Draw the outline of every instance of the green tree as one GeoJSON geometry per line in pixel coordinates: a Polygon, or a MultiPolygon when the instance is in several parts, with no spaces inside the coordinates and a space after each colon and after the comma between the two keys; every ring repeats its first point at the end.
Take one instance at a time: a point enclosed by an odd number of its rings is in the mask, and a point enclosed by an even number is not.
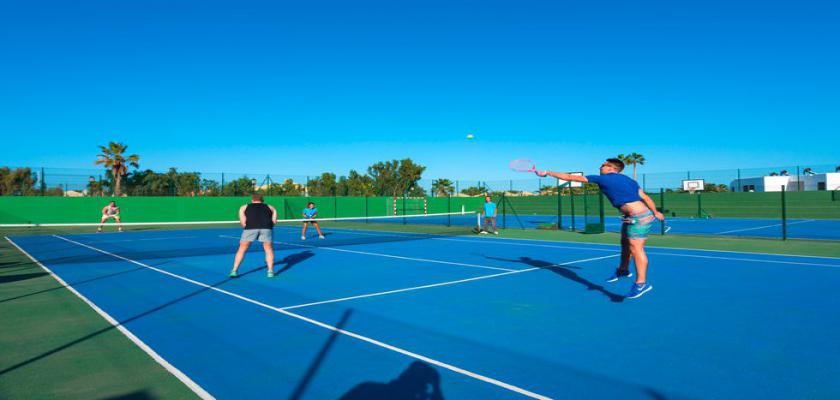
{"type": "Polygon", "coordinates": [[[616,157],[620,160],[626,164],[624,165],[631,165],[633,169],[633,179],[636,180],[637,178],[637,165],[644,165],[646,160],[644,156],[640,154],[633,152],[628,155],[620,154],[616,157]]]}
{"type": "Polygon", "coordinates": [[[482,188],[474,186],[472,186],[461,190],[461,194],[463,194],[469,196],[476,196],[483,195],[485,192],[482,188]]]}
{"type": "Polygon", "coordinates": [[[344,190],[344,194],[350,196],[369,196],[374,194],[373,187],[373,179],[369,176],[361,174],[355,170],[351,170],[343,184],[345,186],[344,190]]]}
{"type": "Polygon", "coordinates": [[[309,180],[307,187],[308,193],[311,196],[333,196],[337,194],[336,190],[337,186],[336,177],[335,173],[325,172],[318,177],[309,180]]]}
{"type": "Polygon", "coordinates": [[[219,195],[221,190],[219,182],[211,179],[202,179],[200,182],[200,190],[203,195],[219,195]]]}
{"type": "Polygon", "coordinates": [[[255,191],[255,185],[254,181],[250,178],[244,176],[234,180],[226,183],[222,189],[222,196],[244,196],[253,194],[255,191]]]}
{"type": "Polygon", "coordinates": [[[451,180],[443,178],[432,181],[432,191],[433,195],[438,196],[447,196],[453,194],[455,189],[451,180]]]}
{"type": "Polygon", "coordinates": [[[381,196],[397,196],[408,195],[412,196],[425,195],[425,191],[417,184],[426,168],[413,162],[410,158],[400,160],[394,160],[376,163],[368,167],[368,174],[373,180],[373,188],[374,194],[381,196]]]}
{"type": "Polygon", "coordinates": [[[34,195],[36,191],[34,189],[37,179],[33,174],[31,168],[21,168],[11,169],[7,167],[2,167],[0,170],[0,194],[5,195],[34,195]]]}
{"type": "Polygon", "coordinates": [[[95,162],[95,165],[103,165],[110,172],[114,179],[114,193],[117,197],[121,195],[121,182],[123,177],[127,174],[127,170],[129,166],[139,169],[139,156],[135,154],[125,156],[124,154],[127,150],[127,146],[121,143],[115,142],[109,142],[107,146],[99,146],[101,152],[95,162]]]}

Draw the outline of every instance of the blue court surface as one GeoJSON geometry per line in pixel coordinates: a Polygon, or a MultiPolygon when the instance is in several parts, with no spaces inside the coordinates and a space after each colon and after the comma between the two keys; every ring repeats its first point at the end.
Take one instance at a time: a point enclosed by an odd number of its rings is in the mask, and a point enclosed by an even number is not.
{"type": "MultiPolygon", "coordinates": [[[[676,217],[666,219],[665,224],[668,234],[706,235],[763,238],[782,238],[782,223],[780,219],[740,218],[713,218],[705,219],[676,217]]],[[[825,240],[840,240],[840,220],[820,219],[787,219],[787,237],[798,239],[825,240]]],[[[505,225],[508,229],[515,228],[534,229],[541,225],[557,224],[558,219],[557,215],[508,215],[503,218],[500,214],[497,218],[498,227],[505,225]]],[[[621,227],[621,219],[616,216],[606,216],[605,221],[606,231],[619,232],[621,227]]],[[[452,224],[467,225],[476,225],[475,215],[451,218],[452,224]]],[[[584,230],[587,218],[577,215],[574,219],[574,230],[584,230]]],[[[563,216],[562,228],[570,231],[573,226],[572,217],[563,216]]],[[[661,234],[660,222],[656,221],[651,234],[661,234]]],[[[423,223],[434,217],[414,221],[409,218],[407,223],[423,223]]],[[[441,224],[446,223],[446,217],[438,217],[436,223],[441,224]]],[[[590,222],[596,222],[598,217],[590,216],[590,222]]]]}
{"type": "Polygon", "coordinates": [[[203,397],[238,399],[291,398],[320,399],[445,399],[592,398],[623,399],[840,398],[840,315],[837,311],[840,259],[655,248],[649,248],[651,292],[636,300],[624,299],[631,282],[604,283],[617,263],[617,246],[505,239],[498,237],[461,237],[338,230],[328,231],[327,239],[301,241],[297,228],[276,228],[275,239],[277,278],[266,278],[261,246],[251,246],[238,279],[227,278],[240,230],[220,229],[12,237],[8,238],[116,322],[203,397]]]}

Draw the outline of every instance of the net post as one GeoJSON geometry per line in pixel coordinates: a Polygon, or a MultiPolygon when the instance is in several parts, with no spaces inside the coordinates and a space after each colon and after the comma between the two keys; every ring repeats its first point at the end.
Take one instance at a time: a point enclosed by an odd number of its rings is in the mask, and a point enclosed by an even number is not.
{"type": "Polygon", "coordinates": [[[334,197],[333,195],[334,201],[334,217],[337,218],[339,217],[338,210],[337,197],[337,193],[334,193],[334,197]]]}
{"type": "Polygon", "coordinates": [[[786,193],[786,189],[785,185],[782,185],[781,190],[781,215],[782,219],[781,223],[782,229],[782,239],[783,241],[787,239],[787,228],[786,205],[786,199],[785,197],[786,193]]]}
{"type": "MultiPolygon", "coordinates": [[[[664,188],[660,188],[660,207],[662,211],[661,211],[664,215],[665,209],[665,205],[664,188]]],[[[663,237],[664,236],[666,232],[665,225],[665,221],[663,220],[661,221],[660,222],[660,233],[663,237]]]]}

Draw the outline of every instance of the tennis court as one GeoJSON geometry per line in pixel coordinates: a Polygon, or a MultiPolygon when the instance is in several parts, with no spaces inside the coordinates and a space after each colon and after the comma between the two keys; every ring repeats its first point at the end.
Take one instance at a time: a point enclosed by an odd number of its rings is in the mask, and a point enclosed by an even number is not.
{"type": "MultiPolygon", "coordinates": [[[[834,289],[840,284],[840,258],[650,248],[653,294],[634,301],[623,298],[631,282],[604,283],[617,262],[617,246],[453,235],[386,231],[358,226],[326,229],[326,239],[300,240],[298,227],[275,227],[276,278],[266,279],[262,250],[253,245],[236,280],[227,277],[241,230],[233,228],[134,231],[124,233],[11,236],[8,240],[48,269],[203,398],[307,398],[392,399],[411,394],[413,398],[488,399],[527,398],[837,398],[840,394],[837,334],[840,324],[834,289]]],[[[26,366],[36,360],[22,360],[0,374],[26,366]]]]}

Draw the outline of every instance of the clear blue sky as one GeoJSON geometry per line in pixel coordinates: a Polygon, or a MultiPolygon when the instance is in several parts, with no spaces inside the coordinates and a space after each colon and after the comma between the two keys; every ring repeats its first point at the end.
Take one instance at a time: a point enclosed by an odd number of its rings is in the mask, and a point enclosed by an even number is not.
{"type": "Polygon", "coordinates": [[[60,2],[15,0],[0,2],[0,135],[0,165],[91,167],[99,144],[118,139],[141,155],[141,166],[157,169],[178,166],[186,170],[315,174],[329,170],[340,175],[384,159],[410,157],[428,167],[425,178],[502,179],[517,176],[506,169],[508,160],[527,157],[553,169],[594,171],[604,157],[634,151],[647,156],[646,172],[806,163],[840,164],[840,2],[832,1],[507,1],[347,1],[333,2],[225,1],[60,2]]]}

